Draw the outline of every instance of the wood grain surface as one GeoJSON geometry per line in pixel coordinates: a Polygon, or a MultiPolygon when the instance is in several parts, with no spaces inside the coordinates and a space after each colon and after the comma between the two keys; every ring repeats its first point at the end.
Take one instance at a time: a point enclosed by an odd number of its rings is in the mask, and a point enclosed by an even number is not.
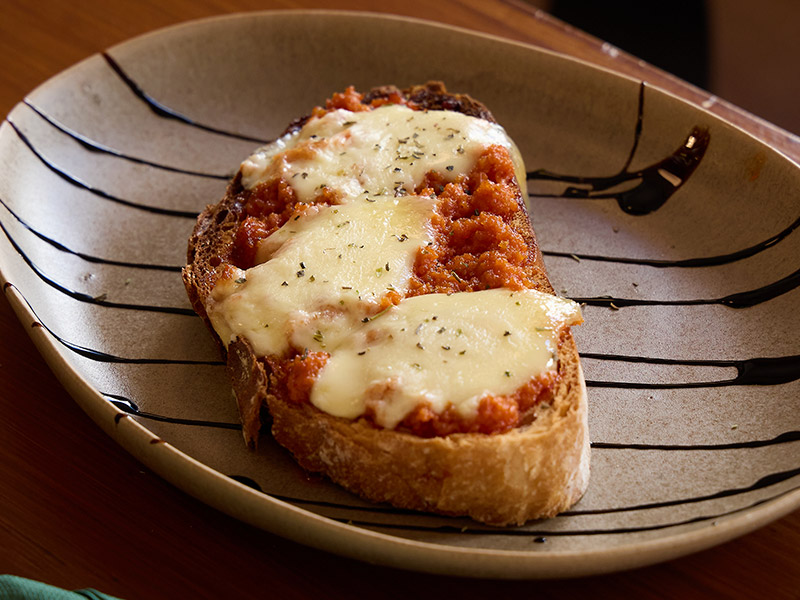
{"type": "MultiPolygon", "coordinates": [[[[19,321],[4,297],[0,306],[0,572],[31,578],[69,589],[92,587],[121,598],[394,598],[530,596],[542,598],[597,597],[676,598],[711,597],[740,598],[800,598],[800,511],[722,546],[663,564],[622,573],[573,580],[533,582],[470,580],[407,572],[361,563],[304,547],[233,520],[184,494],[146,469],[101,432],[64,391],[27,336],[29,323],[19,321]]],[[[34,87],[81,59],[134,36],[182,21],[234,12],[275,8],[333,8],[375,10],[368,1],[188,0],[40,1],[4,0],[0,6],[0,111],[4,115],[34,87]]],[[[439,21],[553,49],[641,78],[698,103],[711,96],[623,53],[609,52],[602,42],[573,29],[518,0],[407,0],[382,2],[380,11],[439,21]]],[[[714,100],[711,109],[800,161],[799,139],[720,100],[714,100]]]]}

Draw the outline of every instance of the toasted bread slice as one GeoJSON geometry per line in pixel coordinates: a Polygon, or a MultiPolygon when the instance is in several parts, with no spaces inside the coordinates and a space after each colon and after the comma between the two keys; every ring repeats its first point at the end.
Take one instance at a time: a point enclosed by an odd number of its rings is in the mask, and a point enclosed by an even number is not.
{"type": "MultiPolygon", "coordinates": [[[[290,310],[268,302],[257,327],[231,325],[254,318],[253,299],[270,295],[269,286],[255,287],[258,274],[250,268],[289,254],[305,291],[319,274],[310,270],[334,244],[307,260],[286,250],[318,238],[333,239],[351,219],[347,200],[335,186],[317,185],[311,202],[278,202],[281,195],[295,201],[302,188],[276,176],[275,165],[289,155],[299,164],[308,157],[279,145],[243,164],[222,201],[202,212],[189,242],[188,261],[182,275],[193,306],[210,327],[227,356],[228,369],[239,407],[245,440],[250,445],[257,443],[264,407],[270,412],[274,437],[307,470],[320,473],[365,498],[403,508],[470,517],[494,525],[520,524],[530,519],[553,516],[577,502],[588,485],[589,457],[586,392],[578,354],[568,325],[580,322],[580,316],[554,296],[524,203],[524,168],[510,140],[506,147],[473,155],[466,164],[482,163],[469,174],[427,173],[409,194],[407,182],[399,181],[394,194],[363,192],[367,202],[352,218],[382,218],[385,203],[403,213],[401,224],[411,230],[430,202],[435,207],[417,236],[391,233],[406,254],[390,256],[376,276],[394,277],[380,296],[363,287],[356,299],[349,296],[350,285],[321,288],[332,297],[311,319],[277,330],[274,321],[290,310]],[[469,298],[487,298],[486,290],[504,290],[526,301],[505,300],[496,312],[514,316],[515,306],[544,306],[545,321],[529,323],[519,331],[506,324],[502,343],[513,340],[517,346],[486,340],[480,315],[462,330],[443,318],[418,347],[427,362],[387,353],[367,364],[338,358],[348,348],[350,358],[376,352],[387,338],[414,337],[399,316],[418,297],[439,293],[446,308],[452,294],[479,294],[469,298]],[[491,381],[501,391],[474,392],[475,376],[451,366],[469,351],[484,352],[479,363],[528,360],[525,345],[531,342],[544,357],[535,378],[508,368],[491,381]],[[435,363],[448,364],[410,391],[408,363],[421,372],[435,363]],[[320,382],[335,369],[354,374],[352,389],[320,382]],[[410,396],[419,400],[417,408],[393,409],[390,402],[410,396]],[[433,354],[423,354],[431,339],[446,339],[461,343],[442,342],[433,354]],[[454,410],[447,394],[470,397],[454,410]],[[253,173],[273,169],[267,183],[253,178],[253,173]],[[355,382],[367,370],[373,379],[360,386],[355,382]],[[219,307],[231,299],[248,309],[219,307]],[[328,341],[339,326],[344,332],[335,344],[328,341]],[[401,276],[405,264],[410,265],[410,283],[401,276]],[[551,316],[562,310],[571,315],[562,319],[551,316]],[[513,172],[501,158],[510,154],[513,172]],[[239,294],[246,284],[255,292],[239,294]],[[440,382],[450,375],[459,383],[440,382]],[[351,313],[360,310],[355,326],[351,313]],[[338,223],[330,219],[341,210],[338,223]]],[[[439,82],[400,91],[391,85],[360,95],[351,90],[329,101],[328,111],[356,111],[397,104],[421,113],[466,115],[478,122],[495,123],[486,107],[468,96],[449,94],[439,82]]],[[[422,143],[415,152],[406,152],[408,137],[398,141],[396,158],[406,170],[424,155],[422,143]]],[[[320,109],[288,126],[283,139],[303,134],[304,126],[328,113],[320,109]]],[[[462,130],[435,124],[444,139],[462,130]]],[[[283,266],[282,288],[298,287],[283,266]]],[[[305,147],[327,152],[313,134],[305,147]]],[[[414,335],[431,319],[412,311],[419,324],[414,335]]],[[[316,173],[310,170],[290,173],[313,181],[316,173]]],[[[349,237],[347,247],[364,247],[359,237],[349,237]]],[[[464,144],[450,154],[466,155],[464,144]]],[[[281,281],[273,272],[265,282],[281,281]]],[[[497,129],[485,132],[492,140],[497,129]]],[[[479,373],[478,362],[469,367],[479,373]]]]}

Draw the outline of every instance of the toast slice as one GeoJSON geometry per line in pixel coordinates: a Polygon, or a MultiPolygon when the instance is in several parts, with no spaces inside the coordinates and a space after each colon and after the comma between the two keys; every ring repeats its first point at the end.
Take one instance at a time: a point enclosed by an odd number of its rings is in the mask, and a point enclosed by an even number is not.
{"type": "Polygon", "coordinates": [[[208,325],[225,355],[248,446],[256,446],[262,422],[271,422],[272,434],[306,470],[320,473],[365,498],[403,508],[470,517],[492,525],[520,524],[530,519],[552,516],[574,504],[587,489],[589,470],[586,388],[570,326],[582,322],[578,306],[553,294],[525,205],[525,172],[519,152],[485,106],[466,95],[450,94],[440,82],[402,89],[387,85],[361,94],[350,88],[290,125],[281,137],[245,160],[221,201],[202,212],[191,237],[183,277],[192,305],[208,325]]]}

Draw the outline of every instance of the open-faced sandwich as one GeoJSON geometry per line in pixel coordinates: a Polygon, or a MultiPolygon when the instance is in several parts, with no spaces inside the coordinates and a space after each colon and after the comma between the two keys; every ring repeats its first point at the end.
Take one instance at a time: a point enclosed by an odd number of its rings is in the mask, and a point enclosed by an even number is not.
{"type": "Polygon", "coordinates": [[[184,281],[194,309],[209,324],[225,353],[247,444],[256,445],[262,422],[271,422],[272,435],[309,471],[320,473],[365,498],[405,508],[470,517],[489,524],[517,524],[562,512],[580,498],[588,484],[589,450],[585,385],[570,327],[582,321],[578,305],[553,294],[525,206],[525,169],[516,147],[485,107],[470,97],[448,93],[440,82],[401,90],[389,85],[361,94],[351,88],[337,94],[244,161],[221,202],[202,212],[190,240],[184,281]]]}

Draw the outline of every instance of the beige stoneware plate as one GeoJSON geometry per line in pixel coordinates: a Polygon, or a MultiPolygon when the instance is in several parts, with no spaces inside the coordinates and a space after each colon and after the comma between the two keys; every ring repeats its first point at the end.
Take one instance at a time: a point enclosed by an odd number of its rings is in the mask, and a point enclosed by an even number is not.
{"type": "Polygon", "coordinates": [[[15,107],[0,128],[0,267],[5,292],[34,337],[45,358],[83,409],[132,454],[174,484],[236,518],[298,541],[352,557],[410,569],[471,576],[512,577],[575,576],[623,569],[684,555],[740,535],[800,507],[800,235],[800,168],[782,155],[702,109],[635,81],[530,46],[414,20],[335,12],[270,12],[199,21],[140,37],[88,59],[42,85],[15,107]],[[592,444],[592,481],[586,497],[565,515],[517,528],[493,529],[465,520],[418,514],[365,503],[325,481],[307,477],[267,437],[256,454],[245,449],[219,354],[199,318],[192,315],[179,275],[195,214],[222,196],[228,178],[252,150],[337,90],[391,83],[403,86],[434,78],[484,101],[518,144],[527,164],[532,217],[556,290],[584,303],[585,324],[575,330],[589,387],[592,444]]]}

